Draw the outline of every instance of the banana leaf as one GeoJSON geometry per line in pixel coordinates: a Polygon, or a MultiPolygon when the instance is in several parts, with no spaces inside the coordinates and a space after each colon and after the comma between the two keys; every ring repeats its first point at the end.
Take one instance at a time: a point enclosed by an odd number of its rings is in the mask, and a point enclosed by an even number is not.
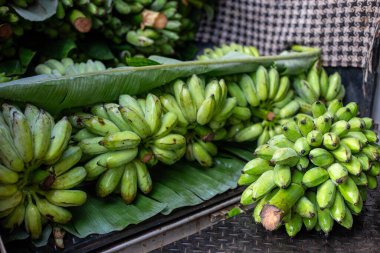
{"type": "Polygon", "coordinates": [[[100,199],[90,195],[87,202],[82,206],[71,209],[74,216],[72,222],[63,228],[77,237],[83,238],[91,234],[103,234],[124,229],[132,224],[137,224],[160,213],[164,215],[168,215],[174,210],[181,207],[196,205],[226,191],[237,187],[237,181],[244,162],[235,158],[219,157],[215,159],[215,165],[211,168],[202,168],[195,164],[182,162],[170,167],[155,168],[152,174],[154,184],[153,191],[147,196],[140,194],[132,205],[126,205],[119,196],[113,196],[106,199],[100,199]]]}
{"type": "Polygon", "coordinates": [[[72,76],[57,77],[52,75],[41,75],[0,84],[0,99],[3,99],[20,102],[29,102],[41,107],[55,115],[65,109],[89,105],[101,102],[108,102],[117,100],[120,94],[128,94],[135,95],[145,93],[155,88],[170,82],[178,78],[184,78],[194,74],[206,74],[212,76],[220,76],[253,71],[260,65],[269,66],[276,66],[281,73],[290,75],[297,74],[306,70],[318,59],[320,52],[319,48],[314,50],[300,53],[288,53],[280,56],[248,57],[205,61],[194,61],[139,67],[125,67],[107,70],[102,72],[89,73],[72,76]]]}

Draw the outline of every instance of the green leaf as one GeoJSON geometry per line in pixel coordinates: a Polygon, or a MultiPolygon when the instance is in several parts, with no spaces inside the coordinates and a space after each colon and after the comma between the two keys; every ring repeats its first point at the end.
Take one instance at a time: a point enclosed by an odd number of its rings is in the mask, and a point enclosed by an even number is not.
{"type": "Polygon", "coordinates": [[[56,41],[53,43],[49,43],[46,47],[41,53],[49,58],[54,59],[61,59],[69,56],[70,52],[75,49],[77,48],[77,46],[73,40],[69,39],[65,39],[65,40],[56,41]]]}
{"type": "Polygon", "coordinates": [[[138,57],[129,57],[125,59],[127,60],[126,61],[128,66],[137,67],[146,66],[159,65],[161,64],[157,62],[146,58],[138,57]]]}
{"type": "Polygon", "coordinates": [[[67,77],[55,77],[50,75],[46,75],[32,78],[26,78],[0,84],[0,98],[16,101],[32,103],[45,109],[54,114],[58,113],[62,110],[102,102],[108,102],[117,100],[120,94],[126,94],[135,95],[143,93],[168,83],[178,78],[184,78],[194,74],[205,74],[213,76],[220,76],[254,71],[260,65],[268,66],[277,65],[281,73],[296,74],[302,71],[306,71],[318,58],[320,51],[316,50],[312,52],[296,53],[287,55],[277,56],[269,56],[253,58],[206,61],[193,61],[142,67],[126,67],[109,70],[101,72],[83,74],[67,77]]]}
{"type": "Polygon", "coordinates": [[[12,5],[12,8],[22,17],[27,20],[32,21],[43,21],[49,18],[55,14],[57,9],[58,0],[35,0],[35,3],[27,8],[26,9],[18,7],[19,6],[12,5]]]}
{"type": "Polygon", "coordinates": [[[15,60],[8,60],[0,63],[0,73],[6,73],[7,76],[21,75],[25,73],[28,67],[28,66],[35,55],[35,52],[31,50],[24,48],[20,48],[19,51],[19,58],[18,60],[14,59],[15,60]]]}
{"type": "Polygon", "coordinates": [[[84,52],[89,58],[99,60],[110,60],[114,59],[114,56],[106,43],[102,41],[94,41],[90,42],[87,42],[82,45],[82,48],[84,52]]]}

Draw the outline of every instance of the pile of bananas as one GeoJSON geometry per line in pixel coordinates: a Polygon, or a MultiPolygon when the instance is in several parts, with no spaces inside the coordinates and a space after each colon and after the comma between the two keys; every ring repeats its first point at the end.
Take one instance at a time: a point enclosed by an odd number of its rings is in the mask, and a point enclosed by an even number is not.
{"type": "Polygon", "coordinates": [[[377,185],[377,177],[380,173],[378,137],[375,132],[371,130],[373,123],[372,119],[358,117],[358,107],[356,103],[350,103],[345,106],[338,100],[332,100],[327,108],[322,102],[315,102],[312,106],[312,116],[305,114],[298,114],[282,126],[284,133],[271,138],[266,144],[258,147],[254,153],[256,158],[247,163],[239,180],[240,185],[249,185],[243,193],[241,199],[242,205],[256,204],[253,215],[256,222],[261,222],[266,229],[274,230],[284,223],[288,235],[293,237],[300,231],[303,225],[309,230],[316,229],[327,234],[333,229],[334,221],[346,228],[351,228],[353,220],[351,215],[359,215],[366,199],[367,189],[375,189],[377,185]]]}
{"type": "Polygon", "coordinates": [[[177,115],[171,112],[164,113],[159,98],[151,93],[144,98],[136,98],[129,95],[120,95],[119,104],[113,103],[95,105],[91,110],[92,114],[78,113],[70,117],[72,124],[80,130],[74,135],[74,139],[90,160],[84,166],[87,172],[86,180],[94,180],[98,178],[96,190],[99,197],[104,197],[114,192],[120,193],[126,203],[130,203],[134,200],[138,188],[146,195],[152,190],[152,183],[147,165],[154,166],[159,160],[165,164],[172,164],[176,162],[186,153],[186,138],[179,134],[171,133],[177,123],[177,115]]]}
{"type": "Polygon", "coordinates": [[[78,74],[95,72],[102,71],[106,70],[106,68],[102,62],[89,60],[86,62],[79,63],[75,63],[71,58],[64,58],[60,61],[54,59],[50,59],[43,63],[36,66],[35,70],[36,74],[53,74],[57,76],[61,76],[74,75],[78,74]]]}
{"type": "Polygon", "coordinates": [[[232,82],[228,84],[228,88],[229,96],[236,98],[239,108],[239,113],[235,113],[229,120],[230,125],[229,130],[230,134],[229,137],[234,141],[239,142],[252,141],[257,140],[258,145],[264,144],[272,137],[282,132],[281,128],[281,124],[297,113],[300,107],[298,102],[294,100],[295,94],[291,88],[291,84],[288,76],[280,76],[276,69],[272,67],[269,71],[261,65],[256,72],[249,74],[244,74],[237,78],[238,83],[232,82]],[[251,107],[251,112],[248,111],[251,107]],[[251,119],[251,113],[253,116],[251,119]]]}
{"type": "Polygon", "coordinates": [[[259,53],[256,47],[252,46],[244,46],[239,44],[233,43],[229,44],[223,44],[219,47],[214,47],[213,49],[209,48],[205,49],[202,54],[197,57],[198,60],[211,60],[220,58],[226,55],[231,52],[237,52],[245,54],[256,57],[259,57],[259,53]]]}
{"type": "Polygon", "coordinates": [[[323,68],[318,68],[319,62],[317,61],[314,65],[308,72],[306,75],[304,74],[298,76],[293,82],[293,86],[298,97],[296,99],[299,103],[303,112],[311,112],[311,106],[314,102],[321,101],[326,104],[328,104],[335,99],[342,100],[345,94],[345,89],[341,82],[341,78],[339,74],[335,73],[329,76],[327,74],[323,68]]]}
{"type": "Polygon", "coordinates": [[[57,122],[45,111],[28,104],[23,113],[18,107],[3,103],[0,115],[0,220],[2,227],[8,230],[12,230],[24,223],[27,231],[34,240],[40,237],[43,224],[48,221],[64,224],[71,220],[72,214],[65,207],[82,205],[86,200],[87,196],[84,191],[71,189],[82,183],[86,176],[86,170],[82,167],[74,167],[81,158],[82,152],[80,147],[68,146],[72,128],[66,116],[57,122]]]}

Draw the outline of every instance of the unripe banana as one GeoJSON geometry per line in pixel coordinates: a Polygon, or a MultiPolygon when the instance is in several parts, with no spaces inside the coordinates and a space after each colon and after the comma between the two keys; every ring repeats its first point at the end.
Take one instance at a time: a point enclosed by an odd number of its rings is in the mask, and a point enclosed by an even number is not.
{"type": "Polygon", "coordinates": [[[314,120],[315,129],[319,131],[323,134],[329,132],[330,128],[331,128],[332,122],[331,118],[327,117],[326,115],[322,115],[314,120]]]}
{"type": "Polygon", "coordinates": [[[335,72],[334,74],[329,76],[329,84],[325,97],[326,100],[328,101],[332,100],[338,95],[341,84],[341,78],[339,74],[340,73],[335,72]]]}
{"type": "Polygon", "coordinates": [[[326,149],[330,150],[334,150],[339,147],[340,143],[340,139],[337,134],[330,132],[323,134],[322,146],[323,145],[326,149]]]}
{"type": "Polygon", "coordinates": [[[351,213],[348,207],[346,207],[345,210],[345,214],[344,218],[339,224],[344,227],[348,229],[351,229],[352,227],[353,222],[353,218],[351,213]]]}
{"type": "Polygon", "coordinates": [[[353,156],[352,156],[351,160],[347,163],[341,163],[347,170],[350,174],[354,175],[358,175],[362,172],[363,168],[363,167],[360,161],[357,157],[353,156]]]}
{"type": "Polygon", "coordinates": [[[103,104],[98,104],[94,106],[91,109],[91,113],[96,116],[100,118],[106,119],[108,120],[112,120],[109,117],[109,116],[105,107],[103,104]]]}
{"type": "Polygon", "coordinates": [[[320,75],[319,84],[320,82],[320,95],[325,98],[325,96],[326,96],[329,84],[328,81],[328,76],[323,68],[322,69],[320,75]]]}
{"type": "Polygon", "coordinates": [[[138,187],[144,194],[148,194],[152,189],[152,180],[149,173],[148,169],[145,164],[137,160],[134,160],[135,165],[136,167],[137,177],[138,187]]]}
{"type": "Polygon", "coordinates": [[[359,112],[358,104],[354,102],[351,102],[347,104],[346,107],[350,109],[352,113],[353,117],[354,116],[358,115],[358,110],[359,112]]]}
{"type": "Polygon", "coordinates": [[[257,141],[257,145],[262,145],[266,143],[269,139],[270,138],[269,134],[269,130],[268,127],[265,127],[262,133],[259,137],[257,141]]]}
{"type": "Polygon", "coordinates": [[[48,149],[44,157],[44,160],[46,164],[51,164],[57,161],[66,148],[67,145],[70,139],[72,129],[71,125],[66,117],[65,117],[58,121],[55,125],[51,133],[51,141],[48,149]]]}
{"type": "Polygon", "coordinates": [[[98,136],[90,132],[86,129],[85,128],[80,130],[73,136],[73,138],[74,140],[78,142],[79,142],[86,139],[96,137],[98,136]]]}
{"type": "Polygon", "coordinates": [[[218,151],[217,147],[214,143],[210,142],[205,142],[200,140],[198,141],[197,141],[211,156],[215,156],[217,155],[217,151],[218,151]]]}
{"type": "Polygon", "coordinates": [[[305,172],[302,179],[302,184],[308,188],[311,188],[319,185],[323,183],[327,180],[329,179],[329,175],[326,169],[319,167],[315,167],[305,172]]]}
{"type": "Polygon", "coordinates": [[[379,139],[377,135],[374,131],[370,130],[364,130],[363,132],[367,139],[369,143],[376,143],[380,140],[379,139]]]}
{"type": "Polygon", "coordinates": [[[356,176],[357,175],[351,175],[351,177],[357,186],[367,186],[368,184],[368,179],[366,174],[364,173],[360,173],[360,174],[356,176]]]}
{"type": "Polygon", "coordinates": [[[360,194],[358,188],[353,180],[349,177],[348,177],[346,181],[343,183],[338,185],[338,187],[339,191],[345,200],[345,201],[354,205],[357,205],[359,202],[360,194]]]}
{"type": "Polygon", "coordinates": [[[222,129],[219,129],[215,131],[215,136],[214,134],[213,140],[217,141],[224,140],[227,138],[227,134],[228,134],[227,130],[224,128],[220,128],[222,129]]]}
{"type": "Polygon", "coordinates": [[[24,170],[24,162],[16,150],[16,147],[15,147],[8,127],[4,121],[0,126],[0,159],[5,166],[15,171],[20,172],[24,170]]]}
{"type": "Polygon", "coordinates": [[[261,124],[262,123],[257,123],[240,130],[239,132],[235,134],[235,140],[238,142],[252,141],[257,139],[261,134],[263,132],[263,128],[261,124]]]}
{"type": "Polygon", "coordinates": [[[40,236],[42,232],[42,226],[41,215],[36,205],[32,202],[31,197],[29,197],[29,200],[25,210],[25,228],[26,230],[30,235],[32,239],[38,239],[40,236]]]}
{"type": "Polygon", "coordinates": [[[24,203],[21,203],[7,216],[1,222],[1,224],[4,228],[9,230],[12,231],[23,223],[25,215],[25,207],[24,203]]]}
{"type": "Polygon", "coordinates": [[[112,121],[96,116],[92,116],[94,117],[87,118],[83,120],[83,123],[88,130],[93,133],[101,136],[105,136],[109,134],[119,132],[120,130],[112,121]]]}
{"type": "Polygon", "coordinates": [[[86,176],[86,181],[90,181],[94,180],[105,171],[108,169],[104,167],[99,165],[98,162],[102,159],[109,156],[108,153],[104,153],[106,154],[102,154],[94,158],[87,162],[84,166],[86,170],[87,175],[86,176]]]}
{"type": "Polygon", "coordinates": [[[5,212],[3,211],[9,210],[14,208],[22,201],[23,197],[23,193],[19,192],[21,191],[16,191],[13,195],[5,198],[1,198],[0,201],[0,212],[5,212]]]}
{"type": "Polygon", "coordinates": [[[361,131],[365,129],[365,124],[364,120],[361,120],[363,119],[356,117],[351,118],[348,122],[350,125],[350,131],[361,131]]]}
{"type": "Polygon", "coordinates": [[[103,154],[109,151],[107,148],[100,144],[101,143],[102,143],[104,137],[93,137],[95,138],[91,138],[85,139],[78,143],[78,145],[83,152],[84,154],[93,155],[103,154]]]}
{"type": "Polygon", "coordinates": [[[241,186],[245,185],[249,185],[256,181],[256,180],[261,176],[257,175],[241,174],[238,180],[238,185],[241,186]]]}
{"type": "Polygon", "coordinates": [[[271,161],[272,163],[282,165],[286,165],[292,167],[296,165],[298,163],[299,159],[297,152],[290,148],[278,148],[274,153],[272,158],[271,161]]]}
{"type": "Polygon", "coordinates": [[[332,132],[336,134],[340,137],[344,136],[349,132],[350,128],[350,126],[348,122],[344,120],[340,120],[336,122],[331,126],[330,132],[332,132]]]}
{"type": "Polygon", "coordinates": [[[278,148],[273,146],[267,145],[269,144],[266,144],[262,145],[255,149],[254,156],[256,156],[265,160],[270,161],[272,159],[273,155],[278,148]]]}
{"type": "Polygon", "coordinates": [[[98,161],[98,165],[108,168],[111,168],[118,167],[131,161],[136,157],[138,153],[138,149],[137,148],[134,148],[130,149],[122,150],[118,151],[114,151],[103,154],[101,159],[98,161]]]}
{"type": "Polygon", "coordinates": [[[87,195],[86,192],[79,190],[50,190],[44,195],[48,201],[55,205],[63,207],[78,206],[79,206],[85,203],[87,199],[87,195]]]}
{"type": "Polygon", "coordinates": [[[243,92],[248,103],[252,106],[258,106],[260,102],[256,90],[255,85],[251,77],[246,74],[243,74],[241,77],[240,82],[239,84],[243,92]]]}
{"type": "Polygon", "coordinates": [[[369,173],[369,175],[376,177],[380,175],[380,166],[379,162],[373,162],[370,169],[368,173],[369,173]]]}
{"type": "Polygon", "coordinates": [[[317,210],[318,219],[318,223],[321,229],[326,235],[331,231],[333,227],[334,221],[331,216],[330,213],[329,209],[323,209],[323,210],[318,207],[317,210]]]}
{"type": "MultiPolygon", "coordinates": [[[[43,110],[39,110],[39,112],[33,124],[33,125],[30,126],[32,135],[33,143],[33,159],[36,160],[42,160],[45,155],[49,147],[52,127],[52,122],[49,114],[43,110]]],[[[29,112],[26,108],[25,113],[29,112]]]]}
{"type": "Polygon", "coordinates": [[[96,187],[96,192],[99,197],[103,198],[107,196],[113,192],[119,184],[121,178],[124,172],[124,165],[122,165],[122,166],[109,169],[104,173],[101,175],[97,182],[96,187]]]}
{"type": "Polygon", "coordinates": [[[281,118],[287,118],[292,116],[299,110],[300,106],[300,104],[296,101],[294,100],[290,102],[287,105],[280,109],[280,110],[279,114],[281,118]]]}
{"type": "Polygon", "coordinates": [[[319,208],[323,210],[323,209],[328,208],[332,205],[335,199],[336,187],[332,180],[330,179],[329,179],[319,186],[318,185],[316,197],[319,208]]]}
{"type": "Polygon", "coordinates": [[[268,161],[261,158],[256,158],[250,161],[243,167],[242,172],[251,175],[260,175],[266,171],[270,170],[274,169],[273,168],[268,161]]]}
{"type": "Polygon", "coordinates": [[[335,195],[335,199],[333,204],[330,208],[330,214],[333,219],[339,223],[343,221],[345,217],[346,211],[346,206],[343,198],[339,191],[337,191],[335,195]]]}
{"type": "Polygon", "coordinates": [[[178,156],[174,150],[168,150],[159,148],[153,145],[151,146],[150,147],[155,157],[164,164],[171,165],[178,161],[181,157],[178,157],[178,156]]]}
{"type": "Polygon", "coordinates": [[[282,108],[292,101],[293,99],[297,101],[302,109],[303,104],[296,98],[294,98],[294,92],[293,90],[289,90],[286,95],[283,99],[278,101],[273,104],[273,107],[276,109],[282,108]]]}
{"type": "Polygon", "coordinates": [[[213,116],[212,120],[215,121],[220,121],[218,122],[226,121],[232,114],[236,118],[242,120],[247,120],[250,118],[251,114],[249,108],[243,107],[236,107],[237,102],[236,98],[229,98],[225,100],[223,107],[218,113],[213,116]]]}
{"type": "Polygon", "coordinates": [[[310,146],[314,147],[318,147],[322,144],[323,138],[322,132],[321,132],[317,130],[314,130],[310,132],[309,133],[307,136],[307,141],[310,146]]]}
{"type": "Polygon", "coordinates": [[[125,167],[123,175],[121,179],[120,189],[121,195],[124,201],[128,204],[130,204],[135,199],[137,192],[137,188],[138,184],[137,179],[137,173],[136,168],[134,163],[129,163],[125,165],[125,167]]]}
{"type": "Polygon", "coordinates": [[[240,88],[236,83],[231,83],[227,86],[230,96],[236,98],[237,104],[238,106],[243,107],[247,107],[247,101],[243,92],[240,88]]]}
{"type": "Polygon", "coordinates": [[[165,136],[160,138],[161,139],[156,139],[153,141],[153,145],[162,149],[173,150],[179,149],[180,148],[186,145],[186,139],[182,135],[176,134],[169,134],[165,136]]]}
{"type": "Polygon", "coordinates": [[[74,187],[80,184],[86,177],[87,173],[85,168],[83,167],[76,167],[71,169],[65,173],[55,178],[55,180],[51,186],[52,189],[69,189],[74,187]]]}
{"type": "Polygon", "coordinates": [[[315,128],[313,120],[307,115],[308,116],[304,115],[306,116],[298,116],[297,119],[297,124],[300,131],[303,136],[305,137],[315,128]]]}
{"type": "Polygon", "coordinates": [[[346,145],[342,143],[342,140],[341,143],[339,147],[337,149],[330,151],[331,153],[338,161],[348,163],[351,159],[352,156],[351,151],[346,145]]]}
{"type": "Polygon", "coordinates": [[[274,171],[274,182],[278,187],[282,188],[286,188],[291,182],[291,171],[289,166],[283,165],[279,165],[277,164],[274,168],[273,173],[274,171]]]}
{"type": "Polygon", "coordinates": [[[263,196],[269,192],[276,187],[276,185],[274,181],[274,172],[275,171],[271,170],[263,173],[253,184],[252,188],[252,193],[251,197],[254,201],[261,198],[263,196]]]}
{"type": "Polygon", "coordinates": [[[350,109],[346,107],[343,107],[339,109],[338,110],[335,115],[336,115],[337,120],[343,120],[348,121],[353,117],[352,113],[350,109]]]}
{"type": "Polygon", "coordinates": [[[72,214],[66,209],[55,205],[44,199],[40,199],[35,194],[35,199],[38,210],[41,214],[43,216],[47,218],[47,219],[57,223],[64,224],[68,223],[71,219],[72,218],[72,214]]]}
{"type": "Polygon", "coordinates": [[[218,80],[214,79],[213,79],[206,85],[205,90],[205,98],[207,98],[213,95],[214,95],[215,100],[216,104],[216,108],[215,111],[218,112],[221,108],[221,107],[224,102],[223,100],[221,87],[219,84],[218,80]]]}
{"type": "Polygon", "coordinates": [[[141,139],[138,135],[131,131],[122,131],[124,132],[119,132],[107,135],[99,141],[99,145],[103,146],[107,149],[112,150],[120,150],[136,148],[140,143],[141,139]]]}
{"type": "Polygon", "coordinates": [[[0,164],[0,183],[9,184],[13,184],[18,182],[19,178],[19,174],[12,170],[11,170],[0,164]]]}
{"type": "Polygon", "coordinates": [[[80,147],[74,146],[69,146],[63,153],[59,160],[52,166],[53,171],[56,176],[59,176],[71,168],[78,162],[79,162],[82,156],[82,151],[80,147]]]}
{"type": "Polygon", "coordinates": [[[284,133],[283,134],[290,140],[294,142],[299,138],[302,137],[302,136],[296,122],[292,121],[287,121],[283,126],[282,128],[284,133]]]}
{"type": "Polygon", "coordinates": [[[278,147],[279,148],[283,148],[287,147],[289,148],[293,148],[294,144],[294,143],[288,140],[283,134],[278,134],[280,135],[275,135],[269,139],[268,144],[272,146],[278,147]]]}
{"type": "Polygon", "coordinates": [[[202,147],[202,145],[197,142],[196,142],[192,144],[193,148],[193,153],[195,160],[197,160],[201,165],[205,167],[209,167],[212,166],[213,162],[213,160],[211,156],[207,151],[207,150],[202,147]]]}
{"type": "Polygon", "coordinates": [[[334,158],[332,154],[326,150],[321,148],[316,148],[312,150],[311,150],[309,154],[309,158],[312,163],[317,166],[322,167],[326,167],[330,165],[334,162],[334,158]]]}
{"type": "Polygon", "coordinates": [[[166,112],[171,112],[176,114],[179,126],[186,126],[189,124],[187,120],[185,118],[181,110],[174,97],[168,94],[165,94],[160,97],[160,99],[161,103],[166,112]]]}
{"type": "Polygon", "coordinates": [[[362,143],[357,139],[353,137],[344,137],[341,139],[341,143],[345,145],[350,149],[352,153],[357,153],[361,151],[363,147],[362,143]]]}
{"type": "Polygon", "coordinates": [[[297,94],[305,101],[309,104],[311,104],[315,102],[318,98],[314,91],[306,80],[297,79],[293,82],[293,86],[296,91],[297,94]]]}
{"type": "Polygon", "coordinates": [[[373,190],[375,190],[376,189],[378,185],[377,178],[373,176],[369,175],[367,175],[368,185],[368,189],[373,190]]]}
{"type": "Polygon", "coordinates": [[[329,102],[327,110],[332,113],[335,114],[339,109],[343,107],[342,101],[337,99],[335,99],[329,102]]]}
{"type": "Polygon", "coordinates": [[[256,79],[255,80],[256,90],[260,101],[264,101],[267,100],[269,91],[268,90],[268,73],[264,66],[259,66],[255,74],[256,79]]]}
{"type": "Polygon", "coordinates": [[[369,143],[366,137],[362,132],[355,131],[351,131],[347,133],[344,137],[352,137],[357,139],[358,140],[364,145],[369,143]]]}
{"type": "Polygon", "coordinates": [[[12,197],[18,190],[18,188],[16,184],[0,184],[0,199],[9,198],[7,197],[12,197]]]}
{"type": "Polygon", "coordinates": [[[340,184],[345,182],[347,180],[348,176],[348,172],[346,168],[339,163],[335,163],[331,165],[327,168],[327,170],[328,172],[331,180],[336,184],[340,184]]]}
{"type": "Polygon", "coordinates": [[[294,210],[297,213],[302,217],[305,218],[309,218],[307,219],[313,218],[316,214],[317,212],[315,207],[313,203],[305,196],[304,196],[300,198],[295,205],[294,210]]]}
{"type": "Polygon", "coordinates": [[[288,236],[293,237],[302,229],[302,217],[297,213],[293,213],[292,212],[291,217],[288,221],[285,222],[285,228],[288,235],[288,236]]]}
{"type": "Polygon", "coordinates": [[[134,111],[136,113],[142,118],[144,118],[144,113],[143,108],[141,108],[136,98],[127,94],[126,94],[119,96],[119,104],[123,107],[129,108],[129,109],[134,111]]]}
{"type": "Polygon", "coordinates": [[[171,112],[168,112],[164,114],[161,120],[161,124],[160,127],[157,131],[153,136],[154,139],[159,138],[165,136],[171,132],[173,130],[177,123],[177,119],[178,119],[176,114],[171,112]]]}
{"type": "Polygon", "coordinates": [[[127,107],[120,107],[119,109],[125,121],[127,121],[132,130],[143,139],[147,138],[148,136],[152,134],[150,127],[146,120],[138,113],[132,109],[127,107]]]}
{"type": "Polygon", "coordinates": [[[313,205],[315,211],[314,215],[315,214],[312,218],[303,218],[303,222],[305,226],[308,231],[312,230],[316,225],[318,223],[317,210],[316,200],[316,196],[315,192],[311,191],[307,191],[305,195],[313,205]]]}
{"type": "Polygon", "coordinates": [[[362,152],[366,155],[367,155],[370,160],[373,161],[379,161],[380,157],[379,156],[379,151],[377,147],[373,145],[368,145],[364,147],[363,146],[362,152]]]}
{"type": "Polygon", "coordinates": [[[373,127],[374,120],[371,118],[367,117],[363,117],[362,120],[363,120],[365,124],[365,127],[367,130],[371,130],[373,127]]]}
{"type": "Polygon", "coordinates": [[[189,123],[192,123],[196,121],[197,117],[197,109],[196,105],[192,99],[189,91],[187,87],[183,86],[181,90],[179,96],[179,100],[178,102],[183,113],[183,114],[189,123]]]}
{"type": "Polygon", "coordinates": [[[306,138],[304,137],[302,137],[298,139],[297,140],[294,144],[294,149],[300,156],[304,156],[308,155],[311,149],[310,145],[308,143],[306,138]]]}
{"type": "Polygon", "coordinates": [[[196,75],[192,75],[190,79],[189,79],[187,83],[188,85],[189,91],[191,95],[191,97],[195,104],[198,110],[205,99],[205,88],[203,83],[201,79],[196,75]]]}
{"type": "Polygon", "coordinates": [[[321,116],[325,113],[327,109],[325,105],[321,102],[319,101],[317,101],[312,104],[312,114],[314,118],[317,118],[321,116]]]}
{"type": "Polygon", "coordinates": [[[257,204],[254,210],[253,215],[254,219],[256,223],[260,223],[261,221],[261,219],[260,214],[262,209],[264,205],[268,203],[268,202],[278,191],[278,189],[274,189],[273,191],[265,195],[257,204]]]}
{"type": "Polygon", "coordinates": [[[316,97],[320,97],[321,92],[320,89],[320,85],[319,76],[317,71],[313,69],[311,69],[308,73],[307,77],[307,81],[310,85],[316,95],[316,97]]]}
{"type": "Polygon", "coordinates": [[[306,157],[300,157],[299,162],[297,164],[297,169],[300,171],[305,171],[309,166],[310,162],[308,158],[306,157]]]}
{"type": "Polygon", "coordinates": [[[278,101],[280,101],[287,95],[290,88],[290,82],[288,77],[286,76],[282,76],[280,80],[279,88],[278,89],[277,93],[274,98],[273,100],[277,102],[278,101]]]}
{"type": "Polygon", "coordinates": [[[9,118],[10,128],[13,139],[14,145],[19,154],[25,163],[30,162],[33,158],[33,142],[31,130],[28,123],[27,119],[23,113],[16,107],[8,105],[10,107],[9,112],[9,118]]]}
{"type": "Polygon", "coordinates": [[[119,109],[119,105],[114,103],[107,103],[109,104],[105,104],[104,106],[107,112],[109,120],[113,122],[120,130],[121,131],[130,131],[131,129],[131,128],[128,123],[124,120],[119,109]]]}
{"type": "MultiPolygon", "coordinates": [[[[359,153],[355,155],[355,158],[357,157],[359,161],[361,166],[360,166],[363,171],[367,171],[370,170],[371,164],[370,160],[369,160],[368,156],[362,153],[359,153]]],[[[354,160],[355,160],[353,157],[351,161],[350,162],[350,163],[354,160]]]]}
{"type": "Polygon", "coordinates": [[[156,132],[160,126],[160,121],[162,112],[161,103],[158,97],[150,93],[149,93],[146,98],[145,117],[146,122],[147,122],[150,127],[152,133],[156,132]]]}

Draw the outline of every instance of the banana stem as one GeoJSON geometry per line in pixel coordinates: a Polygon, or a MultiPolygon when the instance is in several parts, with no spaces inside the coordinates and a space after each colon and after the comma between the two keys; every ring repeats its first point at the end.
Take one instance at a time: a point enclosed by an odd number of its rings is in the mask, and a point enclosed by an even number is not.
{"type": "Polygon", "coordinates": [[[90,31],[92,27],[92,23],[91,19],[86,17],[81,11],[77,10],[73,10],[70,14],[70,18],[69,16],[70,21],[77,31],[82,33],[86,33],[90,31]]]}
{"type": "Polygon", "coordinates": [[[270,111],[260,108],[255,108],[257,109],[252,110],[252,114],[255,116],[260,118],[264,120],[272,121],[274,120],[276,116],[274,112],[270,111]]]}

